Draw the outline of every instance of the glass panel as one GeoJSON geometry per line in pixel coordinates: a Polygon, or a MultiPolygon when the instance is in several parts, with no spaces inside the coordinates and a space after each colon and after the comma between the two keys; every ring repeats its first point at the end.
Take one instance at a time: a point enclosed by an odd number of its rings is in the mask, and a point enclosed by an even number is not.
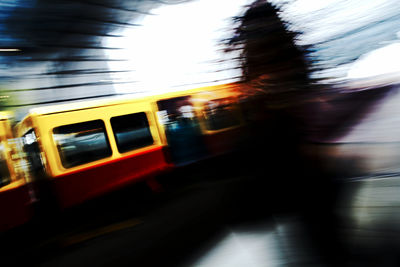
{"type": "Polygon", "coordinates": [[[239,124],[240,122],[237,111],[232,99],[228,98],[219,99],[208,101],[204,110],[204,116],[207,130],[218,130],[234,126],[239,124]]]}
{"type": "Polygon", "coordinates": [[[113,130],[119,152],[122,153],[153,144],[153,139],[149,128],[149,124],[145,112],[140,113],[132,114],[114,117],[110,120],[113,130]]]}
{"type": "Polygon", "coordinates": [[[112,153],[106,134],[104,122],[101,120],[96,120],[80,123],[67,125],[54,128],[53,132],[53,136],[57,146],[63,166],[69,168],[91,162],[110,156],[112,153]]]}

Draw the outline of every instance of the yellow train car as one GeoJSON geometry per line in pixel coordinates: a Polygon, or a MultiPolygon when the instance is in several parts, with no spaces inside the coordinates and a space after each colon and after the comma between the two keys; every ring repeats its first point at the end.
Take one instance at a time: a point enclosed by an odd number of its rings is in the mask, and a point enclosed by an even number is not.
{"type": "Polygon", "coordinates": [[[17,134],[23,141],[23,148],[34,180],[45,185],[45,190],[37,193],[43,197],[47,191],[56,196],[57,202],[61,208],[69,207],[141,179],[151,178],[155,175],[175,166],[179,166],[224,153],[235,148],[241,137],[244,122],[239,104],[241,95],[240,84],[226,84],[168,93],[162,95],[128,99],[109,99],[51,106],[32,109],[29,113],[16,127],[17,134]]]}
{"type": "Polygon", "coordinates": [[[18,135],[24,139],[24,148],[28,156],[32,172],[37,180],[44,179],[50,182],[51,188],[58,199],[59,205],[63,208],[71,206],[120,187],[137,180],[152,176],[170,166],[164,157],[163,146],[150,97],[141,99],[119,100],[102,100],[32,109],[29,113],[17,127],[18,135]]]}

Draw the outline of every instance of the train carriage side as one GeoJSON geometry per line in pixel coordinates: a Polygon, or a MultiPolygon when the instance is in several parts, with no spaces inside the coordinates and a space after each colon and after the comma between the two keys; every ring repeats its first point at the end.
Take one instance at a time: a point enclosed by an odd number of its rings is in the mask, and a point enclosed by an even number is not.
{"type": "Polygon", "coordinates": [[[17,170],[15,159],[18,157],[16,147],[17,140],[13,137],[10,122],[7,115],[1,112],[0,117],[0,215],[0,233],[23,224],[29,221],[33,216],[31,191],[29,185],[26,181],[23,173],[17,170]]]}
{"type": "Polygon", "coordinates": [[[166,93],[155,98],[159,126],[162,134],[162,137],[168,145],[168,150],[172,161],[176,166],[185,165],[212,156],[223,154],[236,148],[241,138],[243,122],[239,106],[240,85],[236,84],[224,84],[176,92],[166,93]]]}
{"type": "Polygon", "coordinates": [[[164,156],[162,144],[153,113],[151,101],[145,99],[128,101],[114,102],[107,104],[92,104],[86,107],[63,106],[59,108],[44,108],[33,111],[22,123],[18,130],[20,135],[24,137],[27,143],[35,144],[36,148],[28,148],[33,156],[36,152],[36,158],[30,159],[35,170],[35,164],[42,164],[45,171],[46,179],[50,181],[51,187],[58,201],[61,208],[69,207],[80,203],[138,180],[148,178],[169,167],[164,156]]]}

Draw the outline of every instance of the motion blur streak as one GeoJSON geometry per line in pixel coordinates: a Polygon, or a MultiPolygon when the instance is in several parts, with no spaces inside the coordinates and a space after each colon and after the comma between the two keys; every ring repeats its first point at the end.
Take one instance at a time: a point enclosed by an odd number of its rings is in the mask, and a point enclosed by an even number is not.
{"type": "MultiPolygon", "coordinates": [[[[21,119],[29,108],[63,102],[74,102],[94,98],[103,98],[122,94],[115,91],[114,86],[120,83],[135,87],[135,92],[141,92],[140,88],[134,86],[136,81],[133,77],[121,81],[111,79],[111,75],[115,73],[108,67],[107,62],[117,60],[107,56],[105,51],[121,49],[117,46],[113,47],[104,45],[106,37],[118,38],[122,36],[111,33],[124,29],[142,27],[138,24],[129,22],[151,14],[152,9],[162,5],[175,3],[177,1],[159,1],[155,0],[133,1],[110,0],[88,1],[40,0],[14,1],[5,0],[0,3],[0,87],[7,92],[9,99],[0,101],[0,108],[13,109],[17,120],[21,119]]],[[[122,72],[132,72],[133,70],[122,69],[122,72]]]]}
{"type": "Polygon", "coordinates": [[[333,0],[321,1],[299,0],[187,0],[70,0],[5,0],[0,3],[0,109],[14,109],[16,122],[25,117],[12,131],[8,115],[0,115],[0,171],[7,174],[0,178],[0,209],[12,223],[5,223],[8,239],[0,249],[12,257],[26,253],[33,264],[64,265],[96,263],[100,265],[142,265],[136,261],[167,261],[152,266],[177,266],[185,260],[188,266],[280,266],[284,265],[361,266],[400,266],[400,193],[400,0],[333,0]],[[43,249],[37,246],[38,239],[53,239],[53,235],[63,237],[64,246],[72,246],[72,250],[43,249]],[[21,160],[19,168],[32,167],[23,175],[13,171],[12,160],[21,160]],[[136,195],[131,183],[140,183],[147,179],[146,189],[136,195]],[[83,102],[88,99],[118,96],[122,98],[83,102]],[[68,105],[43,107],[60,102],[73,102],[68,105]]]}

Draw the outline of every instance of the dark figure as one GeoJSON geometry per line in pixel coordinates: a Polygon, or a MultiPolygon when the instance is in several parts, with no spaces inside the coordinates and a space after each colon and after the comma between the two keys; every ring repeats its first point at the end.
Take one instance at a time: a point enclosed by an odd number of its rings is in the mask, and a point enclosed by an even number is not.
{"type": "Polygon", "coordinates": [[[243,82],[253,88],[259,95],[263,106],[261,110],[268,113],[267,119],[263,121],[261,126],[256,128],[258,140],[266,140],[262,151],[266,152],[263,164],[264,168],[259,184],[254,187],[258,194],[269,194],[265,207],[269,207],[273,213],[292,213],[299,214],[306,232],[314,248],[324,261],[334,265],[339,264],[343,255],[337,232],[337,217],[334,212],[334,208],[339,189],[333,178],[328,174],[320,171],[300,153],[300,145],[306,136],[304,129],[305,122],[301,116],[306,100],[311,97],[318,89],[310,76],[312,68],[310,63],[307,59],[307,48],[296,46],[295,41],[298,33],[292,32],[279,16],[279,10],[273,5],[265,1],[259,0],[251,4],[243,16],[234,19],[240,24],[236,29],[235,34],[228,42],[228,52],[234,49],[241,49],[242,78],[243,82]],[[263,129],[263,138],[258,132],[263,129]]]}

